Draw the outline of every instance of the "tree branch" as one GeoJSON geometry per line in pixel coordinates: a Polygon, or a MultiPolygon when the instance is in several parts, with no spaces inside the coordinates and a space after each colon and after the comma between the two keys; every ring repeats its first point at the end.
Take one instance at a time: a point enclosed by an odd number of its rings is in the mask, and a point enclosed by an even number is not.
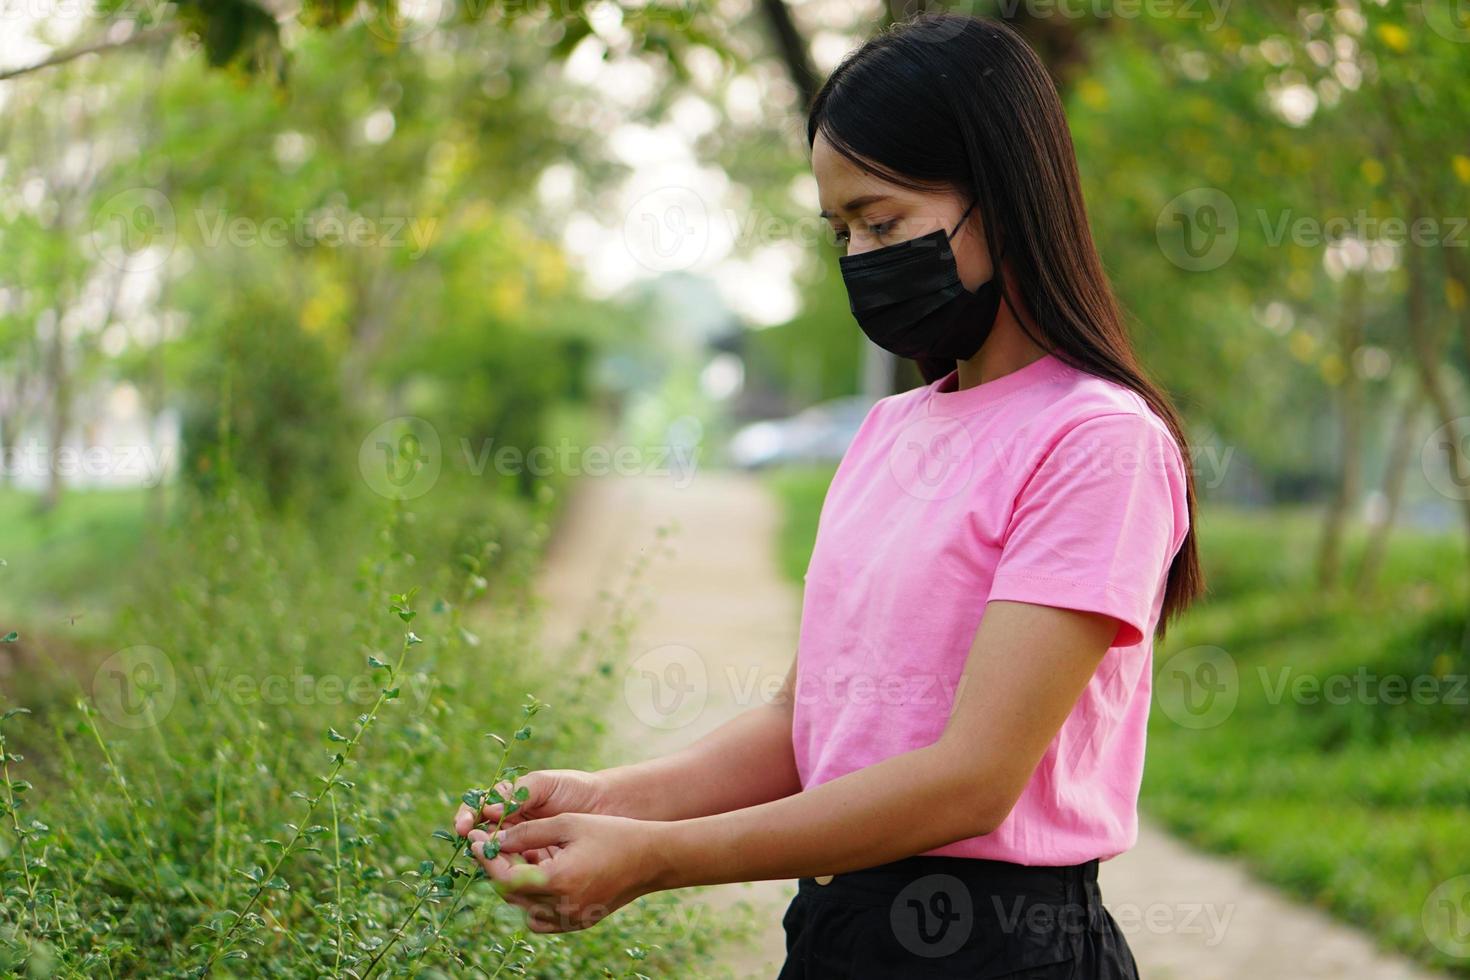
{"type": "Polygon", "coordinates": [[[24,67],[0,71],[0,82],[66,63],[90,54],[121,48],[142,45],[170,39],[178,33],[178,24],[166,24],[140,31],[121,40],[97,42],[68,49],[54,53],[43,60],[24,67]]]}

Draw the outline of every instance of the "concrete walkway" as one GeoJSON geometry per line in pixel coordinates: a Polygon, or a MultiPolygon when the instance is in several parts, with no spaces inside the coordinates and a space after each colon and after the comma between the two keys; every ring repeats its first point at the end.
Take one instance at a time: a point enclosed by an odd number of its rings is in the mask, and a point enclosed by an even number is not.
{"type": "MultiPolygon", "coordinates": [[[[635,760],[665,753],[691,742],[753,703],[783,678],[795,649],[800,595],[779,573],[774,552],[779,516],[774,502],[757,479],[745,475],[702,471],[682,490],[670,477],[585,479],[578,488],[552,547],[540,582],[552,642],[567,643],[582,626],[596,623],[606,590],[615,589],[639,557],[649,559],[639,592],[654,601],[638,614],[624,661],[636,669],[608,721],[624,759],[635,760]],[[660,539],[659,527],[673,527],[671,535],[660,539]]],[[[1135,849],[1103,865],[1100,877],[1104,899],[1126,934],[1145,980],[1427,980],[1433,975],[1375,949],[1370,938],[1260,884],[1233,862],[1195,852],[1145,822],[1135,849]]],[[[698,898],[713,915],[741,898],[751,903],[762,927],[755,940],[720,957],[735,978],[774,978],[785,955],[780,918],[795,889],[793,881],[711,887],[698,898]]]]}
{"type": "MultiPolygon", "coordinates": [[[[633,675],[607,721],[618,761],[634,761],[666,754],[697,740],[776,689],[795,654],[800,595],[779,572],[774,552],[779,516],[776,505],[758,481],[741,475],[701,472],[682,490],[672,477],[608,477],[584,479],[576,489],[553,540],[539,584],[551,649],[564,648],[582,628],[605,624],[609,615],[608,591],[622,591],[631,566],[644,562],[635,595],[649,599],[631,610],[635,619],[621,667],[634,666],[633,675]]],[[[739,901],[747,902],[761,928],[752,941],[719,956],[733,978],[774,978],[785,955],[781,918],[796,890],[794,881],[717,885],[698,891],[692,915],[718,915],[739,901]]]]}

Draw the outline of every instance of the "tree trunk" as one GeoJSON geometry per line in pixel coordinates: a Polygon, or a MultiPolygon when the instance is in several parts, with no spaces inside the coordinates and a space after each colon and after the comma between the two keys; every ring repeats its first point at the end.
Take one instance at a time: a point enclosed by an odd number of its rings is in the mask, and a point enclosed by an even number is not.
{"type": "Polygon", "coordinates": [[[1336,489],[1325,516],[1318,558],[1318,581],[1323,588],[1330,588],[1336,584],[1341,573],[1343,541],[1352,510],[1360,495],[1361,479],[1362,407],[1362,387],[1352,359],[1363,340],[1363,277],[1357,273],[1350,273],[1344,283],[1341,316],[1338,332],[1339,354],[1345,366],[1343,379],[1338,388],[1336,399],[1340,438],[1336,489]]]}
{"type": "Polygon", "coordinates": [[[1458,500],[1467,543],[1467,557],[1470,557],[1470,462],[1463,449],[1466,418],[1458,417],[1450,393],[1440,371],[1440,332],[1429,324],[1427,295],[1422,249],[1411,244],[1404,249],[1405,264],[1408,275],[1407,318],[1412,352],[1425,396],[1433,408],[1439,427],[1444,436],[1440,443],[1446,455],[1446,461],[1456,484],[1463,491],[1454,495],[1458,500]]]}
{"type": "Polygon", "coordinates": [[[1372,527],[1354,583],[1355,592],[1362,597],[1368,595],[1374,588],[1400,507],[1408,469],[1418,443],[1419,422],[1425,400],[1422,388],[1415,387],[1405,393],[1398,417],[1392,431],[1389,455],[1386,461],[1381,490],[1385,504],[1381,520],[1372,527]]]}
{"type": "Polygon", "coordinates": [[[820,87],[817,72],[811,60],[807,44],[793,20],[789,9],[783,0],[761,0],[761,10],[775,42],[777,50],[786,66],[787,72],[800,97],[803,112],[809,107],[820,87]]]}
{"type": "Polygon", "coordinates": [[[46,481],[39,507],[42,512],[50,512],[60,501],[64,486],[60,455],[67,431],[70,427],[72,406],[72,387],[67,364],[65,335],[62,316],[57,315],[47,351],[45,374],[50,397],[48,421],[47,468],[46,481]]]}

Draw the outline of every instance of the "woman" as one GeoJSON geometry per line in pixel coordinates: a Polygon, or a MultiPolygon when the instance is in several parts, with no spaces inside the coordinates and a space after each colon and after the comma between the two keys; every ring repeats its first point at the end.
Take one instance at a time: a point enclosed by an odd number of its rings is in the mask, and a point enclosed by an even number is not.
{"type": "Polygon", "coordinates": [[[837,470],[825,502],[806,580],[798,653],[779,696],[673,756],[595,773],[550,770],[525,777],[530,796],[483,859],[488,833],[463,809],[455,822],[492,879],[525,883],[510,896],[538,932],[583,928],[636,897],[663,888],[773,878],[801,879],[785,918],[788,958],[780,977],[1136,977],[1127,942],[1099,900],[1097,865],[1133,845],[1151,684],[1152,638],[1203,589],[1192,531],[1193,493],[1185,440],[1174,412],[1138,366],[1089,233],[1063,109],[1041,63],[1011,29],[981,20],[940,14],[879,34],[839,65],[811,105],[808,134],[823,213],[849,252],[839,262],[858,324],[877,345],[918,361],[929,384],[876,403],[837,470]],[[524,855],[544,873],[518,876],[510,854],[524,855]]]}

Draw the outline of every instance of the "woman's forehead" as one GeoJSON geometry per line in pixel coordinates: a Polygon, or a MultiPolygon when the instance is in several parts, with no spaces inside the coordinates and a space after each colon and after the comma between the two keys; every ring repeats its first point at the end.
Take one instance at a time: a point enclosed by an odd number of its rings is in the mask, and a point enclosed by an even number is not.
{"type": "Polygon", "coordinates": [[[817,183],[819,203],[822,217],[851,213],[882,198],[895,203],[912,206],[932,203],[937,200],[956,196],[954,189],[940,188],[926,191],[894,183],[856,163],[838,151],[819,131],[814,141],[812,151],[812,170],[817,183]]]}
{"type": "Polygon", "coordinates": [[[818,187],[820,205],[823,213],[847,213],[868,203],[875,197],[892,198],[896,200],[913,200],[920,196],[913,191],[886,180],[861,167],[839,152],[819,133],[813,145],[812,166],[818,187]]]}

